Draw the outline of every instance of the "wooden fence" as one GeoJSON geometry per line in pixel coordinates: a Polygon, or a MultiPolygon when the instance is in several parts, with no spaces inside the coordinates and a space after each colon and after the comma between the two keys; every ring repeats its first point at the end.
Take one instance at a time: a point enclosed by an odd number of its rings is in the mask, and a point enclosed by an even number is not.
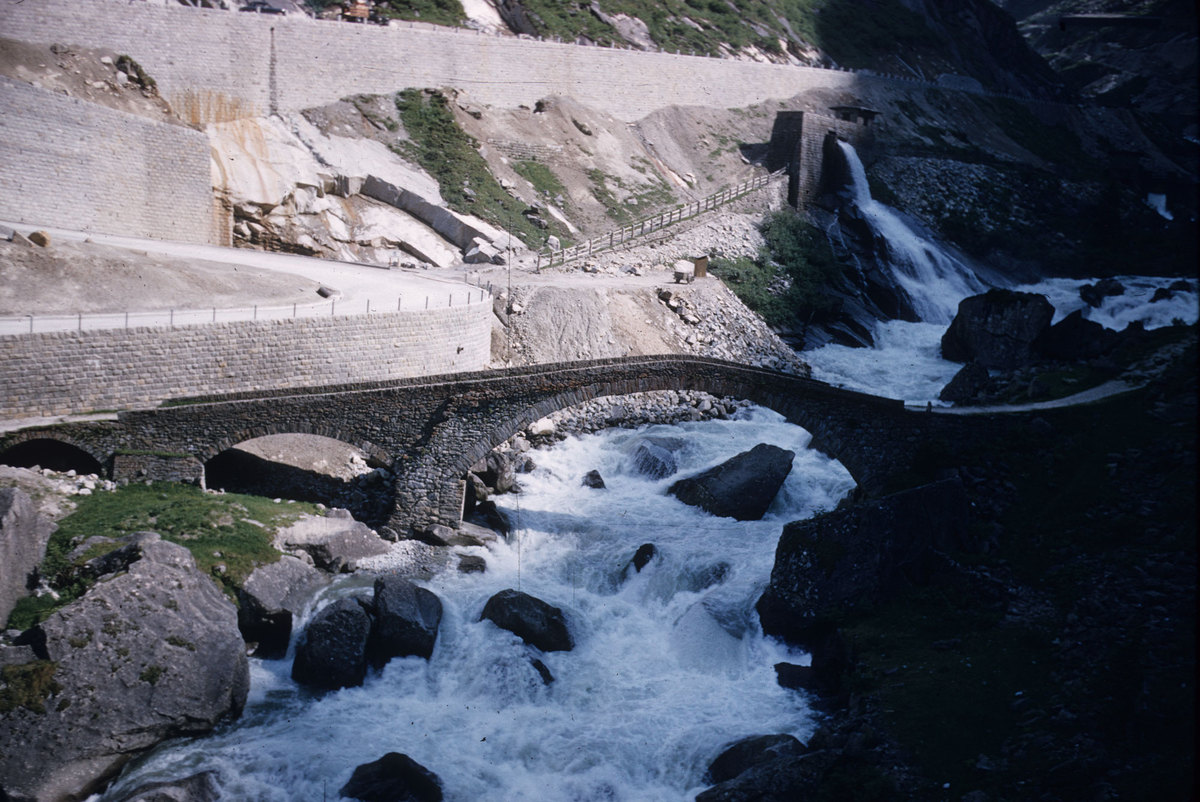
{"type": "Polygon", "coordinates": [[[558,249],[545,248],[537,253],[536,269],[565,263],[610,249],[656,231],[729,203],[768,185],[775,174],[756,177],[731,187],[727,187],[702,199],[632,223],[610,232],[566,248],[558,249]]]}

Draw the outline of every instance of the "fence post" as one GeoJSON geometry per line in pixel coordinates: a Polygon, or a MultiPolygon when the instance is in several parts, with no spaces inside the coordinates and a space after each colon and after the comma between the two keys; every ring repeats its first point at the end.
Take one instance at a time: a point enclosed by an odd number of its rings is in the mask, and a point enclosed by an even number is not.
{"type": "Polygon", "coordinates": [[[293,305],[293,317],[297,317],[297,305],[295,302],[293,305]]]}
{"type": "Polygon", "coordinates": [[[29,315],[30,321],[30,328],[29,330],[32,335],[34,328],[34,315],[30,314],[32,315],[29,315]]]}
{"type": "Polygon", "coordinates": [[[257,305],[256,303],[253,307],[253,319],[257,321],[257,305]]]}
{"type": "Polygon", "coordinates": [[[169,319],[169,323],[170,327],[173,327],[173,314],[174,310],[172,309],[170,310],[169,319]]]}
{"type": "Polygon", "coordinates": [[[425,301],[425,308],[428,309],[429,307],[429,296],[426,296],[425,301]]]}
{"type": "MultiPolygon", "coordinates": [[[[215,324],[216,318],[216,311],[215,307],[213,307],[212,314],[212,320],[215,324]]],[[[128,313],[126,313],[126,317],[128,317],[128,313]]]]}
{"type": "Polygon", "coordinates": [[[82,312],[78,313],[77,330],[80,331],[82,330],[82,312]]]}
{"type": "MultiPolygon", "coordinates": [[[[128,329],[128,321],[129,315],[128,311],[125,311],[125,316],[124,325],[125,329],[128,329]]],[[[215,319],[215,308],[214,310],[214,321],[215,319]]]]}

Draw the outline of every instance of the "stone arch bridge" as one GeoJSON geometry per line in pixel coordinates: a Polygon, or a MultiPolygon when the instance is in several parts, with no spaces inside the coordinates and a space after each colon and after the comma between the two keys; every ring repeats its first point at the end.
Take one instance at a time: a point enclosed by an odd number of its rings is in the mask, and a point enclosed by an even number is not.
{"type": "Polygon", "coordinates": [[[461,520],[467,470],[492,449],[546,414],[600,397],[663,390],[695,390],[748,400],[776,411],[813,434],[813,446],[841,461],[867,495],[882,491],[888,478],[909,469],[923,439],[955,422],[944,416],[906,410],[901,402],[836,388],[815,380],[730,362],[685,356],[651,356],[553,364],[366,384],[182,399],[152,409],[124,411],[115,420],[71,423],[23,429],[0,436],[0,454],[25,441],[50,440],[75,446],[95,458],[114,479],[203,479],[204,463],[226,449],[262,435],[290,433],[320,434],[356,446],[393,471],[395,496],[389,524],[399,532],[437,522],[456,527],[461,520]]]}

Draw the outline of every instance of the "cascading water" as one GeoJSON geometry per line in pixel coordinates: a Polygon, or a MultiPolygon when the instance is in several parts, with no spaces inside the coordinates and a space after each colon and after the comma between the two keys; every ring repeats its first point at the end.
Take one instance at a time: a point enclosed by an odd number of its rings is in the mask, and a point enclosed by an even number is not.
{"type": "MultiPolygon", "coordinates": [[[[908,294],[921,322],[887,321],[874,325],[874,348],[852,348],[835,343],[805,352],[804,358],[812,367],[813,377],[836,385],[919,404],[942,404],[936,396],[962,366],[940,358],[940,340],[962,299],[988,289],[971,268],[913,230],[889,207],[871,198],[864,168],[851,144],[838,141],[852,176],[852,200],[875,231],[888,241],[892,277],[908,294]]],[[[1173,279],[1129,276],[1118,279],[1128,288],[1124,295],[1108,299],[1102,309],[1089,309],[1080,298],[1079,288],[1092,280],[1050,279],[1014,289],[1046,295],[1056,309],[1055,322],[1076,309],[1083,309],[1086,317],[1112,329],[1121,329],[1136,319],[1151,328],[1169,325],[1177,319],[1189,324],[1198,320],[1196,285],[1191,280],[1189,290],[1178,290],[1168,300],[1153,301],[1156,291],[1179,283],[1173,279]]]]}
{"type": "MultiPolygon", "coordinates": [[[[251,700],[243,717],[210,737],[160,748],[105,796],[114,800],[139,784],[217,770],[224,799],[256,800],[334,799],[354,767],[393,751],[404,752],[442,777],[447,800],[650,801],[690,800],[702,787],[706,765],[733,739],[770,732],[808,736],[814,724],[802,696],[779,687],[772,665],[801,657],[761,635],[753,607],[768,578],[782,524],[834,506],[854,485],[840,464],[806,448],[810,435],[767,410],[750,408],[731,420],[601,432],[534,452],[537,470],[521,477],[522,494],[497,498],[519,527],[509,541],[473,550],[489,561],[486,574],[440,573],[425,584],[442,598],[445,612],[433,658],[395,659],[363,686],[316,697],[297,687],[289,678],[290,660],[253,661],[251,700]],[[743,522],[708,515],[665,494],[670,483],[753,447],[763,441],[796,451],[793,469],[763,521],[743,522]],[[576,644],[571,652],[535,653],[514,636],[478,618],[487,597],[512,586],[564,609],[576,644]],[[638,439],[648,434],[676,439],[678,471],[664,479],[651,479],[636,472],[630,452],[638,439]],[[626,566],[640,544],[655,543],[658,554],[639,574],[626,566]],[[580,486],[589,469],[598,469],[608,487],[594,490],[580,486]],[[556,679],[546,686],[529,659],[541,659],[556,679]]],[[[365,591],[365,580],[350,579],[326,594],[325,600],[365,591]]]]}
{"type": "Polygon", "coordinates": [[[888,207],[872,198],[864,167],[852,145],[839,139],[838,143],[851,171],[853,201],[875,231],[885,238],[889,244],[893,276],[910,297],[913,307],[921,321],[948,324],[953,318],[961,299],[986,290],[987,286],[977,278],[972,269],[948,254],[933,242],[918,235],[888,207]]]}

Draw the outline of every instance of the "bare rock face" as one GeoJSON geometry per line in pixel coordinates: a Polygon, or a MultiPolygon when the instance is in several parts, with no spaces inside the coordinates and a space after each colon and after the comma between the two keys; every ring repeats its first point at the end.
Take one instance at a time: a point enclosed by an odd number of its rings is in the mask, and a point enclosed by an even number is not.
{"type": "Polygon", "coordinates": [[[333,573],[354,571],[359,560],[387,553],[388,544],[363,523],[354,520],[348,513],[339,514],[334,510],[328,516],[303,518],[276,535],[276,546],[284,550],[307,552],[318,568],[333,573]]]}
{"type": "Polygon", "coordinates": [[[687,504],[700,507],[713,515],[744,520],[759,520],[764,515],[791,469],[795,453],[766,443],[759,445],[699,474],[676,482],[669,488],[669,492],[687,504]]]}
{"type": "Polygon", "coordinates": [[[0,623],[6,621],[17,601],[27,594],[28,577],[44,557],[46,545],[55,528],[53,523],[39,515],[28,494],[18,488],[0,488],[0,623]]]}
{"type": "Polygon", "coordinates": [[[1011,369],[1024,366],[1034,360],[1034,343],[1049,329],[1055,309],[1043,295],[994,289],[983,294],[969,297],[960,302],[958,312],[940,342],[944,359],[957,362],[975,361],[987,369],[1011,369]]]}
{"type": "Polygon", "coordinates": [[[285,554],[279,561],[256,569],[239,590],[238,623],[246,642],[254,645],[254,655],[268,659],[282,657],[286,652],[295,619],[314,592],[329,582],[325,574],[298,558],[285,554]]]}
{"type": "Polygon", "coordinates": [[[206,734],[224,717],[241,713],[249,688],[249,670],[234,606],[196,566],[191,554],[183,547],[160,540],[155,533],[139,533],[127,564],[102,578],[78,601],[60,610],[23,636],[41,660],[23,667],[39,680],[28,684],[21,702],[0,712],[0,798],[43,800],[82,798],[116,773],[125,762],[166,739],[206,734]]]}

